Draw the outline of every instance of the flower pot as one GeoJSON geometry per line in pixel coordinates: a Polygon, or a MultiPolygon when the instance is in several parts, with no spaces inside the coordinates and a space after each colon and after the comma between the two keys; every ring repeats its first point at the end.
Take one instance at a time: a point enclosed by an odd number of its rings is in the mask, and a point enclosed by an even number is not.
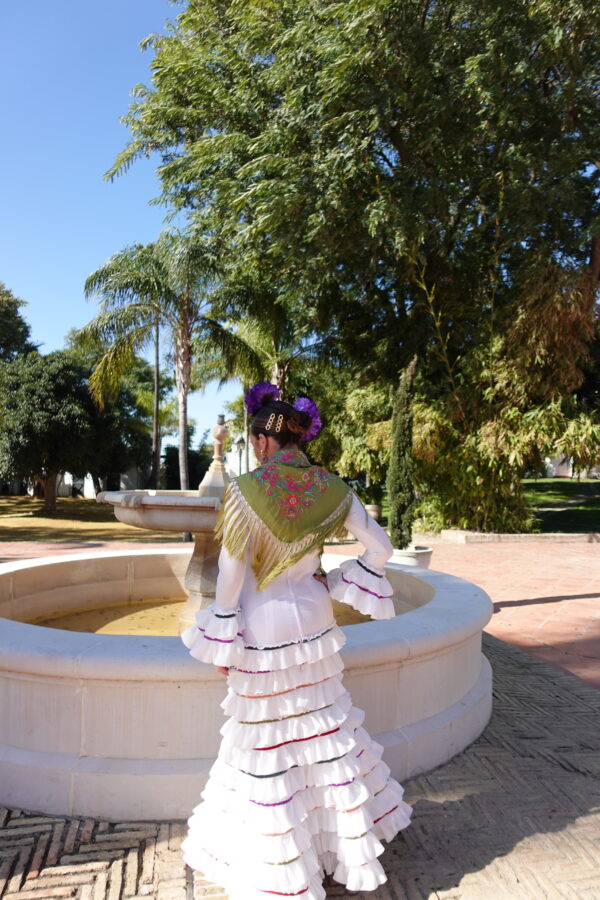
{"type": "Polygon", "coordinates": [[[370,516],[376,521],[380,521],[381,517],[382,509],[381,505],[377,504],[366,504],[365,508],[370,516]]]}
{"type": "Polygon", "coordinates": [[[418,545],[413,547],[412,545],[405,549],[394,549],[390,562],[397,562],[404,565],[418,566],[424,568],[429,568],[431,557],[433,552],[433,548],[418,545]]]}

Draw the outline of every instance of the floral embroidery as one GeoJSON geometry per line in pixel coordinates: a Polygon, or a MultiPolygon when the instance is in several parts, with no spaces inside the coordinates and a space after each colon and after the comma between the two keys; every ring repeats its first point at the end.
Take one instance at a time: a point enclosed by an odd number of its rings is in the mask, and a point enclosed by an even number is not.
{"type": "Polygon", "coordinates": [[[303,511],[310,508],[319,495],[326,492],[331,475],[324,469],[318,466],[311,465],[304,453],[293,450],[287,451],[281,450],[272,455],[267,463],[257,468],[251,473],[266,489],[267,496],[274,498],[284,518],[289,521],[294,521],[301,516],[303,511]],[[289,471],[292,467],[296,471],[289,471]]]}

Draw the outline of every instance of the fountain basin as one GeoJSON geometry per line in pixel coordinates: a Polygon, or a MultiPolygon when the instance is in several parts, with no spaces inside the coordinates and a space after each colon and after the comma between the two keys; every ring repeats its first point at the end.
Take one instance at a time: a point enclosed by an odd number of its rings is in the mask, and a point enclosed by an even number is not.
{"type": "MultiPolygon", "coordinates": [[[[225,682],[215,669],[191,658],[178,638],[77,633],[27,624],[27,620],[56,615],[72,610],[163,597],[181,596],[191,548],[183,547],[167,551],[147,550],[86,554],[0,564],[0,804],[54,814],[92,816],[115,820],[186,818],[197,801],[219,745],[225,682]]],[[[394,619],[348,626],[342,655],[346,669],[345,681],[356,705],[366,710],[365,726],[384,747],[384,758],[400,781],[439,765],[458,753],[481,733],[491,713],[491,670],[481,651],[481,631],[491,616],[491,601],[479,587],[445,574],[391,563],[386,566],[398,614],[394,619]]],[[[342,556],[324,556],[325,569],[338,565],[342,556]]]]}

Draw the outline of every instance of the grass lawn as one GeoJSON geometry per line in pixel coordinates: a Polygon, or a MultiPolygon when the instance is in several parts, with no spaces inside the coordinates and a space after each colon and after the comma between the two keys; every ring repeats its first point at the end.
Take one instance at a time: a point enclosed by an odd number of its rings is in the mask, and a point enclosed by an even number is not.
{"type": "Polygon", "coordinates": [[[179,533],[151,531],[124,524],[115,519],[112,505],[98,503],[94,500],[75,498],[57,498],[57,514],[51,518],[41,514],[43,501],[27,497],[0,496],[0,541],[150,541],[181,541],[179,533]]]}
{"type": "Polygon", "coordinates": [[[524,484],[526,496],[538,519],[541,532],[586,532],[595,533],[600,532],[600,479],[538,478],[540,479],[525,479],[524,484]]]}
{"type": "MultiPolygon", "coordinates": [[[[600,479],[540,478],[523,480],[526,498],[538,520],[538,530],[543,533],[600,533],[600,479]]],[[[382,524],[386,525],[389,509],[386,492],[382,505],[382,524]]]]}
{"type": "MultiPolygon", "coordinates": [[[[149,531],[120,523],[115,517],[112,506],[87,499],[58,498],[56,516],[48,517],[41,515],[42,501],[26,497],[0,496],[0,541],[110,541],[179,542],[181,537],[179,533],[149,531]]],[[[600,532],[600,479],[541,478],[524,480],[526,496],[539,521],[540,532],[600,532]]],[[[384,498],[383,511],[384,525],[387,515],[387,498],[384,498]]]]}

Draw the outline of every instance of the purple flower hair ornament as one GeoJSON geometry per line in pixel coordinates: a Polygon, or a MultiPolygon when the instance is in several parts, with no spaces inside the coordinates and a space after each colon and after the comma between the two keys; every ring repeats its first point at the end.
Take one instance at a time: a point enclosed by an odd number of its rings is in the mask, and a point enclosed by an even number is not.
{"type": "Polygon", "coordinates": [[[277,386],[268,382],[261,382],[254,385],[246,394],[244,400],[247,409],[250,414],[254,415],[259,411],[261,407],[274,400],[278,400],[280,396],[280,392],[277,386]]]}
{"type": "Polygon", "coordinates": [[[322,427],[322,423],[317,405],[311,399],[304,397],[300,397],[293,404],[294,408],[300,411],[308,413],[311,417],[311,423],[304,432],[301,439],[306,442],[313,440],[319,433],[322,427]]]}

